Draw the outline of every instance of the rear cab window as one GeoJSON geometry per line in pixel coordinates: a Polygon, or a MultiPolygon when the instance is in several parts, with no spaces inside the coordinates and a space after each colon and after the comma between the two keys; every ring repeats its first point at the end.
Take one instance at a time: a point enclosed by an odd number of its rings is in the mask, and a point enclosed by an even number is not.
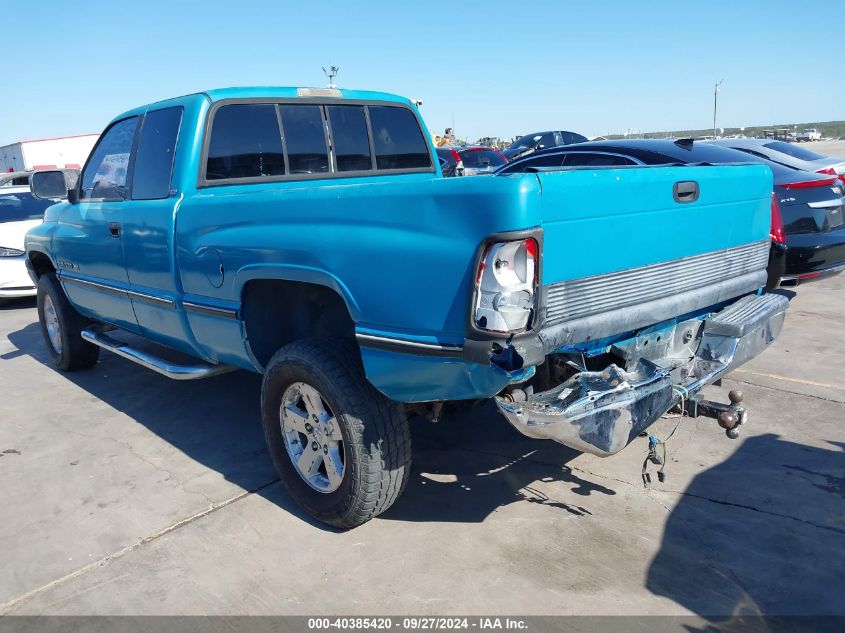
{"type": "Polygon", "coordinates": [[[224,103],[213,108],[206,137],[206,150],[199,185],[237,184],[270,180],[347,177],[385,173],[434,172],[430,149],[416,115],[410,108],[398,105],[345,102],[321,103],[268,100],[267,103],[224,103]]]}
{"type": "Polygon", "coordinates": [[[329,171],[329,149],[326,136],[326,128],[323,116],[322,107],[318,105],[281,105],[280,110],[284,134],[283,138],[288,160],[288,174],[307,174],[324,173],[329,171]]]}
{"type": "Polygon", "coordinates": [[[371,170],[374,166],[372,151],[369,138],[366,113],[363,106],[351,105],[326,106],[332,135],[337,171],[342,172],[371,170]]]}

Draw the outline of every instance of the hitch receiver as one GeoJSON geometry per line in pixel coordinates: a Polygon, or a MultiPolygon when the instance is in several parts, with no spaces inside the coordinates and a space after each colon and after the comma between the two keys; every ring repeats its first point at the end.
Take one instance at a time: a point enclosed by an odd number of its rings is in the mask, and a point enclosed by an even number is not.
{"type": "Polygon", "coordinates": [[[725,431],[728,438],[736,440],[739,436],[739,426],[747,422],[747,409],[741,405],[744,397],[743,392],[736,390],[731,390],[728,395],[730,405],[703,399],[699,393],[685,401],[684,405],[685,411],[689,417],[695,418],[701,416],[714,418],[725,431]]]}

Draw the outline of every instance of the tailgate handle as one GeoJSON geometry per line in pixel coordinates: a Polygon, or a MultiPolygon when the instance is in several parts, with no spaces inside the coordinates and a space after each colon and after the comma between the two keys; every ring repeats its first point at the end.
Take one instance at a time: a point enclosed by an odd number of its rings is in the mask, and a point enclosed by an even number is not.
{"type": "Polygon", "coordinates": [[[679,203],[686,203],[695,202],[699,197],[699,187],[697,182],[693,181],[681,181],[675,183],[673,187],[673,196],[675,201],[679,203]]]}

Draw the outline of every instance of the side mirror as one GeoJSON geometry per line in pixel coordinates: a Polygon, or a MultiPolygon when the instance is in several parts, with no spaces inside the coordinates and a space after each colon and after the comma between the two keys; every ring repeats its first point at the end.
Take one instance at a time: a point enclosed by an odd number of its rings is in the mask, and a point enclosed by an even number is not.
{"type": "Polygon", "coordinates": [[[75,187],[67,189],[67,201],[71,204],[77,204],[79,201],[79,190],[75,187]]]}
{"type": "Polygon", "coordinates": [[[62,199],[67,198],[68,192],[68,187],[64,171],[52,170],[50,171],[37,171],[30,175],[30,190],[35,197],[43,199],[62,199]]]}

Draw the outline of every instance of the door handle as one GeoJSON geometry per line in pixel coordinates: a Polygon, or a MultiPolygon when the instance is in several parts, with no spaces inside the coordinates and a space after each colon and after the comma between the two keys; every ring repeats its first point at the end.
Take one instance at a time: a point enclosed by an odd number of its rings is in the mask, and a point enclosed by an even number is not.
{"type": "Polygon", "coordinates": [[[112,237],[121,237],[121,224],[117,222],[113,222],[109,224],[109,232],[112,237]]]}

